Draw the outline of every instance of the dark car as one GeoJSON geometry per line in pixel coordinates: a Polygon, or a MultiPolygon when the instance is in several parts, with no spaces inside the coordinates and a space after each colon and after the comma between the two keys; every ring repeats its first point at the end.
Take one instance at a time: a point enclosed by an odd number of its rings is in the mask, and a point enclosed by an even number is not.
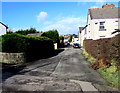
{"type": "Polygon", "coordinates": [[[73,47],[76,48],[80,48],[80,45],[77,43],[73,43],[73,47]]]}

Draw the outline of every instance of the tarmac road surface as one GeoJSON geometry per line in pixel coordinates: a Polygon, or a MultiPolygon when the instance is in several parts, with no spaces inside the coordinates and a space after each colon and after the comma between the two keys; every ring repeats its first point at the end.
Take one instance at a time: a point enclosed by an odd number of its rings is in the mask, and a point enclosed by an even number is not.
{"type": "Polygon", "coordinates": [[[90,65],[81,54],[82,52],[83,51],[79,48],[67,47],[65,48],[63,48],[64,51],[61,52],[57,55],[53,57],[45,59],[43,59],[33,62],[30,64],[22,68],[23,69],[18,68],[12,71],[7,71],[3,73],[3,80],[2,89],[3,93],[9,92],[12,91],[12,93],[16,93],[16,91],[22,91],[26,93],[28,91],[39,91],[38,93],[45,91],[47,92],[45,93],[51,93],[54,91],[60,92],[60,93],[64,92],[77,93],[84,93],[89,92],[93,93],[93,91],[96,93],[103,93],[101,92],[109,93],[113,93],[115,90],[115,93],[119,92],[118,91],[118,89],[110,87],[106,81],[94,70],[90,67],[90,65]],[[19,69],[20,71],[16,73],[16,71],[19,69]]]}

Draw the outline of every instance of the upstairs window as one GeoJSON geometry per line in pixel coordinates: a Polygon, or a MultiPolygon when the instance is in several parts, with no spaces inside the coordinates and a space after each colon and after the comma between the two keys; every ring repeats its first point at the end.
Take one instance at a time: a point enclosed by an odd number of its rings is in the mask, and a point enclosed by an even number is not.
{"type": "Polygon", "coordinates": [[[106,37],[104,36],[99,36],[102,37],[106,37]]]}
{"type": "Polygon", "coordinates": [[[106,31],[105,26],[104,27],[105,22],[100,22],[99,31],[106,31]]]}

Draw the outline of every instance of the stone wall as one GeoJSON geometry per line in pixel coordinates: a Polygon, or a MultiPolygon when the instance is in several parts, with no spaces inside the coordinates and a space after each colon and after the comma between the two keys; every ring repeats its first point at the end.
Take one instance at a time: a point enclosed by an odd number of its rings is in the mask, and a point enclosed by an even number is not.
{"type": "Polygon", "coordinates": [[[0,52],[0,62],[5,63],[16,64],[20,64],[24,62],[25,62],[25,58],[24,53],[6,53],[0,52]]]}

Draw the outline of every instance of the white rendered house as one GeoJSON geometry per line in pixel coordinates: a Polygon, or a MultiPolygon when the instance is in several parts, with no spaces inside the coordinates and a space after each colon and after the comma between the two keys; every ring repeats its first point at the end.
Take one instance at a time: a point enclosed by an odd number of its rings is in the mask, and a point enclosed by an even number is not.
{"type": "Polygon", "coordinates": [[[8,27],[4,24],[1,22],[0,23],[0,35],[3,35],[7,33],[7,31],[8,27]]]}
{"type": "Polygon", "coordinates": [[[87,29],[87,25],[84,27],[79,27],[79,41],[81,46],[83,46],[83,42],[86,38],[87,40],[87,32],[86,27],[87,29]]]}
{"type": "Polygon", "coordinates": [[[111,33],[113,32],[117,29],[119,29],[118,26],[119,28],[118,24],[120,16],[120,12],[118,12],[120,8],[120,7],[115,7],[115,5],[113,4],[109,4],[111,5],[105,4],[107,5],[103,5],[102,8],[92,8],[88,9],[88,13],[87,24],[88,25],[86,29],[87,33],[86,31],[87,35],[86,33],[86,39],[92,39],[94,40],[102,38],[109,38],[115,36],[111,33]]]}

